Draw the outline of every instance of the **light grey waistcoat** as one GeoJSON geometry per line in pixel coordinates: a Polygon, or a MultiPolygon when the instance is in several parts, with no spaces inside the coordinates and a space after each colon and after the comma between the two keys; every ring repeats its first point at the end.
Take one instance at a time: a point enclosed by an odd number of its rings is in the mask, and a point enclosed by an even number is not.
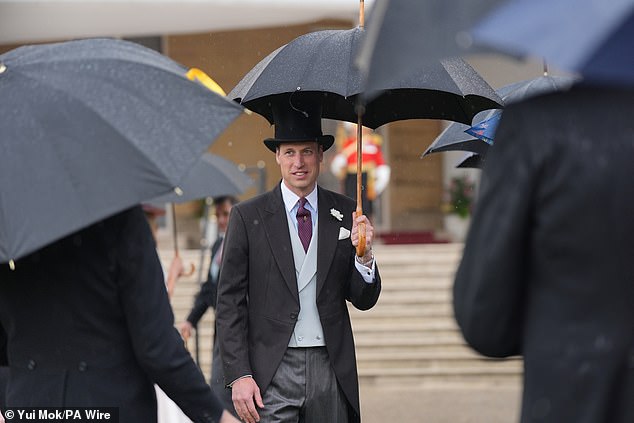
{"type": "Polygon", "coordinates": [[[299,295],[300,306],[300,310],[294,330],[288,345],[290,347],[303,347],[324,346],[325,342],[322,328],[316,303],[316,286],[318,221],[313,229],[313,233],[309,247],[307,252],[305,252],[298,234],[292,223],[287,219],[291,236],[291,240],[299,295]]]}

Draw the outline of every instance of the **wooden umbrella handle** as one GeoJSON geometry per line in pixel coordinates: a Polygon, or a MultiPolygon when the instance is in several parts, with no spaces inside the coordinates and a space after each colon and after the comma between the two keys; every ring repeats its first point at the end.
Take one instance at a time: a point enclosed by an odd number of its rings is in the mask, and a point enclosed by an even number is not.
{"type": "MultiPolygon", "coordinates": [[[[365,223],[358,223],[358,230],[359,242],[356,248],[356,253],[358,257],[362,257],[365,255],[366,245],[366,230],[365,223]]],[[[363,212],[357,207],[357,217],[363,212]]]]}
{"type": "MultiPolygon", "coordinates": [[[[362,116],[360,112],[358,115],[357,130],[357,200],[356,217],[363,215],[362,204],[362,116]]],[[[359,242],[356,248],[356,253],[358,257],[362,257],[365,255],[366,245],[366,237],[365,224],[361,222],[358,226],[359,242]]]]}

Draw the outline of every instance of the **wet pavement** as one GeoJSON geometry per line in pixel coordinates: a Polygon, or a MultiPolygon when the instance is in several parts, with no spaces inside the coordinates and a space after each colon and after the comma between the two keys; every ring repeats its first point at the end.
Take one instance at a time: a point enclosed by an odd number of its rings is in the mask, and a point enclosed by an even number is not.
{"type": "Polygon", "coordinates": [[[362,415],[362,423],[488,423],[511,423],[519,421],[519,411],[521,396],[521,387],[513,385],[502,386],[472,385],[458,386],[435,386],[411,388],[407,387],[399,388],[360,387],[362,415]]]}

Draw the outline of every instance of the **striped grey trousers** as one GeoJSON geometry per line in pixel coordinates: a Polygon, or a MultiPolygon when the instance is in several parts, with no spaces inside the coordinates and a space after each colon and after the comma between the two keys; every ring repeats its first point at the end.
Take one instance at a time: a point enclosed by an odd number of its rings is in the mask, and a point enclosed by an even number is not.
{"type": "Polygon", "coordinates": [[[308,348],[288,348],[270,384],[263,395],[264,409],[259,409],[260,423],[347,423],[347,402],[343,393],[339,387],[327,353],[326,347],[310,347],[308,348]]]}

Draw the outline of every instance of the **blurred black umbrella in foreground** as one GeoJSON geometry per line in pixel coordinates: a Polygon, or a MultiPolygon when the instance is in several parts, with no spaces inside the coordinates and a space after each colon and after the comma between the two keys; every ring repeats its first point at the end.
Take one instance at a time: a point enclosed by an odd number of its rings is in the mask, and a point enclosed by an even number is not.
{"type": "Polygon", "coordinates": [[[402,79],[426,64],[443,58],[461,56],[468,52],[477,52],[472,47],[468,30],[493,7],[505,0],[376,0],[368,19],[367,34],[355,62],[366,76],[365,88],[371,98],[377,91],[402,79]]]}
{"type": "Polygon", "coordinates": [[[158,53],[133,43],[109,39],[91,39],[60,43],[21,47],[0,56],[0,118],[2,122],[0,170],[0,262],[9,263],[53,241],[121,210],[175,189],[185,173],[211,143],[242,111],[241,107],[186,77],[187,69],[158,53]]]}

